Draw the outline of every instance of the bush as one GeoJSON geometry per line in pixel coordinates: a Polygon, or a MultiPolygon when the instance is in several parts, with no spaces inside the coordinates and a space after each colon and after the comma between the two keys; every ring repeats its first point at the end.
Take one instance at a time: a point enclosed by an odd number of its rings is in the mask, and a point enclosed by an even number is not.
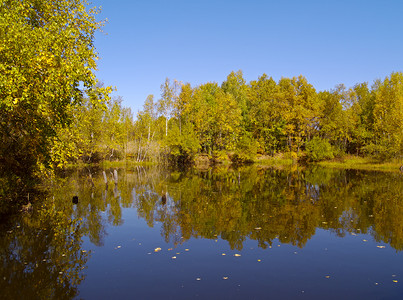
{"type": "Polygon", "coordinates": [[[252,163],[255,159],[257,154],[257,150],[259,146],[257,141],[253,139],[253,138],[249,133],[245,133],[240,139],[236,147],[236,150],[234,154],[232,154],[230,158],[232,163],[237,164],[252,163]]]}
{"type": "Polygon", "coordinates": [[[330,143],[326,140],[319,137],[314,137],[311,141],[307,142],[305,146],[306,148],[306,155],[308,160],[316,162],[316,161],[320,161],[334,158],[334,152],[333,148],[330,143]]]}

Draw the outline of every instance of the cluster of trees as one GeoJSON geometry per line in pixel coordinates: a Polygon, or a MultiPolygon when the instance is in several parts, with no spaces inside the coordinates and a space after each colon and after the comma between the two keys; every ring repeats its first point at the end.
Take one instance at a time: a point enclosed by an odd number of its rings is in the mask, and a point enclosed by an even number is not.
{"type": "Polygon", "coordinates": [[[349,89],[339,84],[334,90],[317,92],[305,77],[282,78],[277,82],[265,74],[247,84],[241,71],[230,73],[221,86],[216,83],[207,83],[196,87],[167,80],[161,87],[162,95],[161,99],[155,103],[152,95],[147,98],[143,110],[139,112],[135,125],[138,130],[135,137],[141,148],[146,148],[155,140],[163,147],[161,152],[168,153],[177,158],[191,158],[198,153],[204,153],[218,158],[230,154],[231,159],[251,160],[256,153],[272,155],[279,152],[290,152],[296,157],[305,152],[310,160],[318,160],[348,153],[376,156],[381,159],[385,159],[402,156],[403,149],[403,73],[393,73],[383,80],[376,80],[370,88],[367,83],[358,84],[349,89]]]}
{"type": "Polygon", "coordinates": [[[305,77],[282,78],[277,82],[265,74],[247,84],[241,71],[230,73],[222,84],[206,83],[195,87],[167,79],[161,86],[161,98],[157,100],[150,94],[134,120],[129,109],[122,107],[120,99],[109,100],[95,89],[88,99],[84,99],[83,105],[73,111],[74,123],[58,135],[53,153],[55,161],[60,165],[67,161],[73,161],[79,158],[90,163],[102,159],[112,159],[131,158],[137,161],[169,161],[179,163],[191,162],[198,154],[205,154],[211,159],[230,159],[235,162],[252,161],[257,154],[271,155],[288,152],[295,159],[301,158],[316,161],[346,154],[370,155],[382,160],[401,157],[403,150],[403,73],[394,73],[382,80],[376,80],[370,88],[365,82],[348,89],[339,84],[334,90],[317,92],[305,77]]]}

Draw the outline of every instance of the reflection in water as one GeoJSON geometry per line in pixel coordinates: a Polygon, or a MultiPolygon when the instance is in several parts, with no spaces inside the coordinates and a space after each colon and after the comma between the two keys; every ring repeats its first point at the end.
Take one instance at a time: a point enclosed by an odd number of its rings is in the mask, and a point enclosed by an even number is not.
{"type": "Polygon", "coordinates": [[[376,240],[388,243],[397,250],[403,250],[403,186],[402,175],[398,173],[384,173],[314,168],[303,170],[294,170],[260,169],[252,166],[235,170],[226,168],[211,169],[206,171],[190,170],[184,173],[163,171],[156,168],[137,167],[132,171],[120,172],[118,184],[105,185],[100,171],[93,178],[94,186],[83,180],[83,174],[79,172],[68,178],[68,182],[57,191],[55,202],[59,208],[76,219],[84,219],[83,231],[95,245],[102,245],[105,234],[105,222],[115,225],[122,225],[122,208],[135,207],[140,217],[145,219],[149,226],[153,226],[156,222],[162,222],[162,234],[166,241],[174,241],[179,243],[194,237],[214,239],[218,236],[227,241],[233,249],[242,249],[243,241],[248,238],[258,241],[260,247],[267,248],[277,237],[281,242],[303,247],[310,238],[315,234],[316,228],[326,229],[341,237],[348,233],[370,233],[376,240]],[[71,198],[76,190],[80,202],[75,210],[66,200],[66,196],[71,198]]]}
{"type": "Polygon", "coordinates": [[[185,240],[195,237],[214,239],[218,236],[228,241],[232,249],[242,249],[243,242],[246,238],[257,240],[260,247],[265,248],[277,237],[281,242],[303,247],[315,233],[316,227],[332,231],[339,236],[343,236],[347,233],[371,233],[376,240],[388,243],[397,250],[403,250],[403,188],[401,174],[385,174],[373,172],[339,171],[319,168],[290,172],[272,169],[261,170],[251,167],[237,170],[219,169],[205,172],[195,171],[185,173],[172,173],[157,180],[153,174],[154,185],[134,190],[135,204],[140,214],[150,225],[157,221],[162,222],[163,234],[166,240],[185,240]],[[160,200],[162,195],[167,194],[167,207],[160,200]]]}
{"type": "Polygon", "coordinates": [[[84,235],[96,246],[103,246],[107,225],[119,226],[123,224],[122,212],[123,208],[136,208],[138,215],[151,227],[160,221],[163,239],[178,245],[191,238],[220,239],[226,240],[232,249],[242,250],[245,241],[249,239],[256,240],[261,248],[266,249],[276,238],[281,242],[303,247],[319,227],[342,237],[347,234],[368,233],[377,241],[382,241],[389,244],[398,251],[403,250],[403,179],[400,173],[383,173],[315,168],[299,170],[260,169],[252,166],[238,169],[218,168],[205,171],[169,172],[154,168],[138,167],[130,171],[119,171],[119,180],[116,185],[109,169],[105,172],[97,170],[77,170],[55,183],[45,208],[32,214],[24,214],[15,226],[0,230],[0,250],[2,262],[0,288],[5,298],[28,298],[33,295],[37,298],[73,298],[78,296],[77,287],[83,279],[83,271],[88,259],[88,252],[81,248],[84,235]],[[103,173],[111,174],[106,185],[103,173]],[[71,203],[73,198],[79,201],[75,204],[71,203]]]}
{"type": "Polygon", "coordinates": [[[69,217],[61,212],[57,212],[52,206],[42,209],[33,215],[26,213],[18,218],[12,228],[2,229],[0,235],[0,255],[1,259],[0,278],[1,299],[65,299],[74,298],[78,293],[78,287],[83,279],[83,270],[88,259],[89,254],[81,249],[82,237],[83,233],[80,227],[80,222],[69,217]]]}
{"type": "Polygon", "coordinates": [[[135,206],[140,217],[145,219],[150,227],[156,222],[162,222],[162,234],[166,241],[180,242],[195,237],[214,239],[218,236],[227,241],[233,249],[242,249],[243,241],[248,238],[258,241],[260,247],[265,248],[277,237],[281,242],[303,247],[315,233],[316,228],[326,229],[341,237],[348,233],[368,233],[374,236],[375,240],[388,243],[397,250],[403,250],[403,184],[402,175],[398,173],[383,173],[315,168],[303,170],[295,170],[259,169],[253,166],[235,170],[226,168],[211,169],[206,171],[190,170],[184,173],[163,171],[156,168],[137,167],[132,171],[120,172],[118,184],[105,185],[100,171],[93,178],[94,186],[83,180],[83,174],[79,172],[68,178],[69,182],[63,185],[56,193],[56,206],[75,219],[83,219],[83,234],[88,235],[92,243],[102,246],[105,233],[105,222],[115,225],[122,225],[122,208],[135,206]],[[66,195],[70,200],[76,191],[80,201],[75,210],[66,200],[66,195]],[[106,213],[106,219],[102,217],[106,213]]]}

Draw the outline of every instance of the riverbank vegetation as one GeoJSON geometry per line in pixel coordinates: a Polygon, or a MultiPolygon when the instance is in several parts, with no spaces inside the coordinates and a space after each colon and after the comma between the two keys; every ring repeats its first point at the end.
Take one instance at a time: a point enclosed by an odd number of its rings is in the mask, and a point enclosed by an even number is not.
{"type": "Polygon", "coordinates": [[[189,164],[209,165],[215,163],[226,163],[242,164],[255,162],[264,163],[306,163],[332,160],[337,163],[344,162],[344,157],[364,157],[367,165],[394,161],[397,167],[402,159],[403,144],[403,73],[393,73],[383,80],[376,80],[370,88],[366,82],[348,89],[341,85],[330,91],[317,91],[304,77],[282,78],[277,82],[264,74],[257,80],[246,83],[241,71],[231,72],[222,84],[208,83],[196,87],[167,79],[161,86],[161,98],[157,101],[152,94],[145,101],[142,109],[133,120],[130,110],[122,106],[121,99],[111,99],[103,108],[87,102],[74,112],[74,122],[59,137],[53,153],[62,153],[55,160],[59,166],[78,159],[85,162],[124,160],[182,165],[189,164]]]}

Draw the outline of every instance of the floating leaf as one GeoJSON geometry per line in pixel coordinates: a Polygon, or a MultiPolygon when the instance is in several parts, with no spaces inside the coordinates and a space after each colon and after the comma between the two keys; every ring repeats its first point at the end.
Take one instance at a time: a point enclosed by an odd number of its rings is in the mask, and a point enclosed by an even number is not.
{"type": "Polygon", "coordinates": [[[261,259],[256,260],[259,262],[261,262],[261,259]]]}
{"type": "Polygon", "coordinates": [[[394,283],[397,283],[399,281],[397,280],[393,280],[394,283]]]}
{"type": "Polygon", "coordinates": [[[326,275],[325,278],[329,279],[331,277],[328,275],[326,275]]]}
{"type": "Polygon", "coordinates": [[[176,259],[176,256],[173,256],[172,259],[176,259]]]}
{"type": "Polygon", "coordinates": [[[234,254],[235,257],[240,257],[242,255],[240,254],[234,254]]]}
{"type": "Polygon", "coordinates": [[[154,252],[160,252],[162,249],[159,247],[158,247],[154,249],[154,252]]]}
{"type": "Polygon", "coordinates": [[[200,278],[196,278],[197,281],[200,281],[202,279],[200,278]]]}
{"type": "Polygon", "coordinates": [[[223,277],[223,280],[227,280],[229,278],[227,277],[223,277]]]}
{"type": "Polygon", "coordinates": [[[189,249],[185,249],[185,251],[189,251],[189,249]]]}
{"type": "Polygon", "coordinates": [[[255,230],[261,230],[261,227],[256,227],[255,230]]]}
{"type": "Polygon", "coordinates": [[[222,252],[222,256],[225,256],[227,254],[223,253],[222,252]]]}
{"type": "Polygon", "coordinates": [[[365,239],[362,240],[365,242],[367,242],[367,240],[365,239]]]}
{"type": "Polygon", "coordinates": [[[174,248],[169,248],[168,251],[172,251],[173,249],[174,248]]]}

